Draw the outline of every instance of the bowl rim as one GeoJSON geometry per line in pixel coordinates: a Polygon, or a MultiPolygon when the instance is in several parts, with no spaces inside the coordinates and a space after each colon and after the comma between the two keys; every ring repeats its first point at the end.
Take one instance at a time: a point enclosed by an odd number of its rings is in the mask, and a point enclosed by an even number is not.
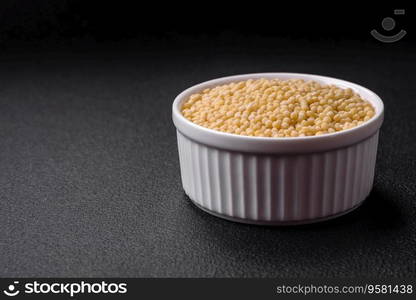
{"type": "Polygon", "coordinates": [[[305,73],[271,72],[266,73],[254,73],[235,75],[217,78],[199,83],[188,88],[181,92],[175,99],[172,105],[172,119],[178,131],[189,138],[196,141],[210,146],[234,151],[251,152],[278,153],[288,153],[311,152],[325,151],[330,149],[343,147],[354,144],[369,137],[376,133],[381,126],[384,118],[384,104],[380,97],[372,91],[358,84],[332,77],[305,73]],[[296,79],[313,80],[325,84],[332,84],[342,88],[350,88],[359,94],[366,100],[370,102],[375,109],[375,115],[369,120],[355,127],[349,129],[317,136],[293,137],[259,137],[239,135],[215,130],[198,125],[187,119],[183,116],[180,110],[182,103],[191,95],[204,89],[224,84],[251,79],[258,79],[260,78],[296,79]]]}

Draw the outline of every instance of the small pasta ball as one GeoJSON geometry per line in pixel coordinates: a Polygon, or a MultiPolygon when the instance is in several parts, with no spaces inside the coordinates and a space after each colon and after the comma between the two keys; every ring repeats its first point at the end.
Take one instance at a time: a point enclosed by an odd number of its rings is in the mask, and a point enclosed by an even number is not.
{"type": "Polygon", "coordinates": [[[285,80],[260,78],[226,84],[203,90],[190,96],[182,105],[181,112],[185,118],[203,127],[239,135],[270,137],[298,137],[328,134],[358,126],[374,117],[375,113],[374,107],[351,89],[345,89],[332,85],[324,85],[317,82],[298,79],[285,80]]]}

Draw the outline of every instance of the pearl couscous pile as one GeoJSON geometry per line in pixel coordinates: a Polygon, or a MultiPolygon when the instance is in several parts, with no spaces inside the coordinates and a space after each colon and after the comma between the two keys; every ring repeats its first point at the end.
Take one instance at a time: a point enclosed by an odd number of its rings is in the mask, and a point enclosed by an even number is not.
{"type": "Polygon", "coordinates": [[[201,126],[219,131],[248,136],[271,137],[291,137],[320,135],[348,129],[357,126],[373,117],[375,113],[374,109],[370,103],[363,99],[351,89],[343,89],[333,85],[324,85],[314,81],[306,81],[298,79],[283,80],[277,79],[251,79],[246,81],[236,82],[207,89],[192,95],[182,104],[182,113],[184,117],[201,126]]]}

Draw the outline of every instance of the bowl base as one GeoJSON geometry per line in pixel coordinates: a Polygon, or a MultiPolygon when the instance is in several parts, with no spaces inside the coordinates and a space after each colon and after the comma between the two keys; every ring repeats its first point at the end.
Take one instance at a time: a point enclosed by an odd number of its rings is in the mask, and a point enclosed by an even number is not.
{"type": "Polygon", "coordinates": [[[329,220],[345,215],[361,206],[365,199],[358,204],[344,211],[338,213],[323,217],[308,219],[304,220],[282,221],[253,220],[230,216],[212,211],[204,207],[197,203],[188,196],[191,202],[197,207],[207,213],[212,215],[229,221],[247,224],[253,225],[272,226],[286,226],[303,225],[321,222],[329,220]]]}

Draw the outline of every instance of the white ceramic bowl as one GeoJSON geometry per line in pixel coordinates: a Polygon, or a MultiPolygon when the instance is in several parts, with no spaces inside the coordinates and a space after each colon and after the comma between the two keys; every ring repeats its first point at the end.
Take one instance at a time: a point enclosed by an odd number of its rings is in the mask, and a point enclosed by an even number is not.
{"type": "Polygon", "coordinates": [[[228,219],[247,223],[276,225],[283,224],[300,224],[319,221],[341,215],[359,206],[372,190],[376,158],[379,130],[383,121],[384,107],[380,98],[373,92],[357,84],[329,77],[315,75],[291,73],[260,73],[226,77],[208,81],[194,86],[184,91],[175,98],[172,110],[173,121],[177,129],[177,135],[182,183],[185,192],[197,206],[210,213],[228,219]],[[181,105],[190,95],[207,88],[223,84],[250,79],[251,78],[268,78],[313,80],[325,84],[333,84],[343,88],[351,88],[374,106],[376,112],[373,118],[357,127],[343,131],[317,136],[279,138],[242,136],[211,130],[195,124],[185,118],[181,113],[181,105]]]}

